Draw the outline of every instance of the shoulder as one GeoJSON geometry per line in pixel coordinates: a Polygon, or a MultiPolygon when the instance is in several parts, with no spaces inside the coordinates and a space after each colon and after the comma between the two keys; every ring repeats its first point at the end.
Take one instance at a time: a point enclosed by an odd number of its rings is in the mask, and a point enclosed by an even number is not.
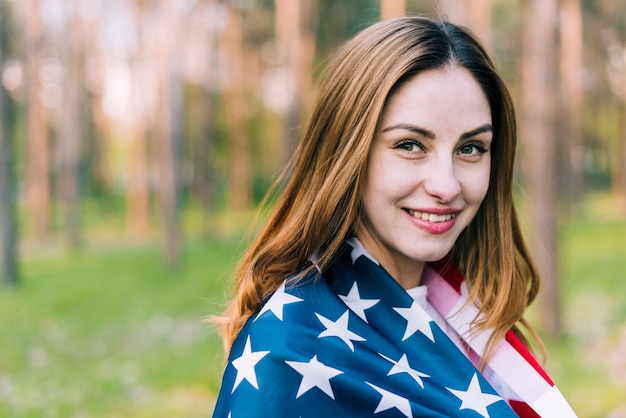
{"type": "Polygon", "coordinates": [[[270,350],[273,356],[288,350],[298,352],[311,352],[310,340],[317,340],[317,335],[323,327],[320,321],[320,317],[331,316],[343,305],[338,296],[329,285],[325,278],[319,272],[315,271],[299,279],[291,278],[284,281],[264,303],[259,311],[249,319],[234,342],[230,355],[231,358],[244,348],[248,339],[263,349],[270,350]]]}
{"type": "MultiPolygon", "coordinates": [[[[233,344],[224,373],[216,410],[215,417],[242,416],[276,416],[304,417],[309,416],[353,416],[356,407],[354,399],[370,399],[376,392],[359,378],[359,388],[353,388],[355,372],[364,366],[355,357],[355,349],[362,348],[361,357],[366,364],[371,364],[379,357],[377,353],[360,347],[369,339],[366,324],[346,306],[324,278],[318,275],[312,281],[310,277],[292,284],[285,282],[267,301],[257,315],[251,317],[233,344]],[[316,405],[315,410],[311,410],[310,404],[316,405]]],[[[376,407],[376,403],[366,406],[373,411],[376,407]]],[[[385,374],[389,370],[380,370],[385,374]]]]}
{"type": "Polygon", "coordinates": [[[250,318],[234,342],[225,368],[220,392],[214,417],[238,416],[235,411],[248,411],[242,416],[301,416],[303,413],[290,409],[298,407],[295,402],[300,395],[302,379],[308,368],[323,365],[316,353],[326,350],[321,348],[318,338],[322,328],[318,316],[330,294],[325,294],[330,291],[322,278],[307,277],[295,283],[284,282],[266,302],[258,313],[250,318]],[[278,411],[283,411],[283,415],[276,415],[278,411]]]}

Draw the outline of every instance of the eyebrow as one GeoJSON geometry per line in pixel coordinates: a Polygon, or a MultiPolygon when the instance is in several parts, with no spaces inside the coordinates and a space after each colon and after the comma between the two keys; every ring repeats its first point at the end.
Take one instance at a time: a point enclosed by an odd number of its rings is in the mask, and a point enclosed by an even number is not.
{"type": "Polygon", "coordinates": [[[430,139],[435,139],[436,136],[434,132],[414,125],[403,123],[392,125],[383,129],[382,132],[386,132],[394,130],[404,130],[412,132],[420,135],[430,139]]]}
{"type": "MultiPolygon", "coordinates": [[[[386,132],[394,130],[406,130],[420,135],[429,139],[435,139],[437,134],[427,129],[414,125],[403,123],[398,124],[392,125],[383,129],[382,132],[386,132]]],[[[464,133],[460,137],[461,140],[467,139],[473,137],[482,133],[489,132],[493,133],[493,126],[490,124],[486,124],[479,127],[464,133]]]]}
{"type": "Polygon", "coordinates": [[[467,139],[473,137],[482,133],[489,132],[493,134],[494,128],[493,130],[493,126],[489,124],[486,124],[467,132],[461,135],[460,139],[467,139]]]}

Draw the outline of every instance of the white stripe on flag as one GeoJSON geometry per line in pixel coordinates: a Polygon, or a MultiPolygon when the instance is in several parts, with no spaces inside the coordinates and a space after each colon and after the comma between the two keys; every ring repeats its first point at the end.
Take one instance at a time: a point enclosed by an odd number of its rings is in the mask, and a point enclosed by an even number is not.
{"type": "Polygon", "coordinates": [[[550,390],[541,397],[530,405],[535,412],[542,417],[569,418],[574,418],[578,417],[556,386],[553,386],[550,390]]]}
{"type": "MultiPolygon", "coordinates": [[[[488,364],[491,369],[525,402],[542,417],[568,418],[577,416],[557,388],[546,381],[523,357],[519,352],[504,339],[498,346],[488,364]]],[[[436,272],[432,270],[432,274],[424,274],[429,290],[428,299],[459,335],[477,354],[481,355],[484,351],[491,332],[488,330],[480,332],[471,329],[471,325],[478,317],[479,310],[475,305],[466,303],[467,299],[452,288],[450,284],[436,272]]]]}
{"type": "MultiPolygon", "coordinates": [[[[503,340],[497,348],[489,362],[489,366],[510,386],[513,391],[529,404],[540,398],[553,387],[505,340],[503,340]]],[[[478,332],[471,330],[470,325],[478,313],[478,309],[472,305],[465,305],[461,296],[458,302],[446,318],[451,326],[474,351],[479,354],[484,352],[490,331],[478,332]]],[[[458,295],[451,287],[451,291],[458,295]]]]}

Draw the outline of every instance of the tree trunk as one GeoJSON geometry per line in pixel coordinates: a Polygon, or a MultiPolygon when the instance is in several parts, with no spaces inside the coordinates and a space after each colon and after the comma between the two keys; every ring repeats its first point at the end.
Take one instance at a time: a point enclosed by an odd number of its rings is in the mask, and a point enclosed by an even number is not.
{"type": "Polygon", "coordinates": [[[176,5],[171,2],[166,2],[161,7],[161,22],[168,30],[161,31],[162,36],[159,61],[159,96],[156,122],[155,127],[155,152],[158,168],[158,199],[164,234],[164,257],[166,265],[171,268],[175,267],[180,259],[181,234],[178,216],[178,165],[179,145],[181,137],[180,115],[182,95],[180,89],[180,79],[177,72],[177,65],[178,61],[176,41],[180,39],[182,16],[176,5]]]}
{"type": "Polygon", "coordinates": [[[28,69],[27,78],[30,82],[28,88],[27,111],[27,164],[26,187],[26,201],[28,209],[29,220],[32,224],[35,235],[40,239],[48,238],[50,230],[50,198],[48,130],[45,111],[41,98],[41,88],[40,72],[43,55],[42,49],[43,39],[43,28],[37,0],[30,0],[28,5],[27,22],[27,53],[28,69]]]}
{"type": "MultiPolygon", "coordinates": [[[[13,163],[14,152],[8,127],[9,123],[7,116],[8,97],[1,82],[0,85],[0,247],[0,261],[1,267],[0,276],[5,284],[9,286],[16,286],[18,282],[17,251],[17,221],[15,205],[16,201],[14,188],[13,163]]],[[[2,48],[5,43],[2,38],[3,26],[6,22],[7,17],[5,1],[0,0],[0,69],[3,68],[4,54],[2,48]]]]}
{"type": "Polygon", "coordinates": [[[560,80],[561,84],[560,107],[561,111],[560,124],[560,149],[564,150],[558,154],[562,156],[560,179],[561,188],[570,204],[570,209],[575,209],[577,201],[584,189],[584,160],[583,129],[582,125],[583,117],[583,33],[582,14],[580,0],[561,0],[560,21],[560,80]]]}
{"type": "Polygon", "coordinates": [[[311,89],[311,71],[315,58],[316,44],[315,29],[317,25],[319,3],[314,0],[277,0],[275,4],[276,10],[276,39],[278,44],[286,53],[283,65],[286,71],[288,86],[285,90],[292,94],[289,98],[286,112],[283,116],[284,139],[283,154],[281,160],[284,164],[293,155],[299,139],[298,121],[302,117],[303,105],[306,101],[311,89]]]}
{"type": "Polygon", "coordinates": [[[557,232],[556,215],[557,206],[556,193],[556,174],[554,169],[556,160],[556,136],[555,122],[557,105],[555,86],[557,80],[555,56],[556,42],[557,0],[528,0],[525,4],[522,53],[522,112],[523,168],[525,179],[525,188],[528,199],[530,236],[530,248],[542,278],[543,289],[539,296],[539,303],[544,328],[549,336],[555,337],[560,334],[561,328],[556,237],[557,232]]]}
{"type": "Polygon", "coordinates": [[[467,18],[467,25],[478,37],[487,48],[491,50],[493,47],[493,7],[492,0],[465,0],[466,7],[465,7],[467,18]]]}
{"type": "Polygon", "coordinates": [[[225,56],[228,60],[228,66],[226,71],[230,76],[228,84],[224,89],[224,105],[225,119],[228,130],[228,154],[227,158],[228,194],[228,208],[235,211],[243,211],[249,209],[252,203],[252,173],[251,166],[252,160],[250,139],[248,137],[248,115],[249,111],[246,100],[244,69],[244,45],[242,19],[241,12],[230,4],[227,24],[222,37],[222,46],[225,56]]]}
{"type": "Polygon", "coordinates": [[[128,136],[129,145],[128,152],[128,166],[127,171],[128,175],[126,187],[127,217],[127,221],[132,237],[136,240],[142,240],[147,237],[149,230],[149,221],[150,217],[149,204],[150,197],[149,192],[149,161],[148,156],[146,130],[142,120],[129,121],[130,124],[125,131],[128,136]]]}
{"type": "Polygon", "coordinates": [[[404,16],[406,13],[406,0],[380,0],[380,16],[381,20],[389,19],[395,17],[404,16]]]}
{"type": "Polygon", "coordinates": [[[280,50],[284,51],[284,58],[281,65],[284,69],[285,76],[283,81],[286,85],[284,92],[288,94],[286,110],[281,116],[283,120],[282,127],[284,141],[282,145],[281,165],[285,164],[293,154],[298,142],[297,122],[301,109],[301,92],[298,84],[299,68],[302,51],[301,45],[302,21],[302,10],[303,4],[302,0],[275,0],[275,27],[276,41],[280,50]]]}
{"type": "Polygon", "coordinates": [[[187,101],[188,109],[188,113],[191,119],[191,125],[190,140],[193,144],[193,153],[192,157],[193,171],[193,179],[192,186],[194,194],[201,207],[208,213],[213,209],[213,201],[212,197],[213,193],[214,171],[213,165],[214,141],[214,107],[211,93],[202,86],[194,85],[188,91],[187,101]]]}
{"type": "Polygon", "coordinates": [[[87,120],[87,126],[83,132],[85,166],[88,171],[85,175],[89,178],[90,186],[98,190],[105,190],[109,188],[111,182],[107,175],[107,171],[105,167],[104,154],[108,144],[108,135],[110,127],[103,109],[102,96],[104,92],[104,79],[105,71],[101,69],[106,61],[98,37],[101,29],[99,25],[101,21],[96,17],[90,16],[84,20],[81,35],[81,46],[83,50],[83,62],[86,78],[86,89],[83,99],[86,103],[84,113],[87,120]]]}
{"type": "Polygon", "coordinates": [[[130,109],[124,124],[124,133],[128,138],[128,157],[126,190],[127,220],[131,235],[136,240],[144,240],[149,233],[150,215],[150,203],[149,172],[147,112],[149,107],[146,101],[146,96],[150,96],[147,90],[152,86],[147,86],[143,78],[150,78],[145,74],[151,66],[145,62],[148,58],[146,52],[147,47],[140,41],[145,38],[142,34],[144,23],[144,10],[140,1],[136,0],[132,5],[132,12],[135,24],[135,40],[141,46],[135,51],[129,53],[128,64],[133,82],[133,86],[130,96],[130,109]]]}
{"type": "Polygon", "coordinates": [[[190,85],[187,91],[186,104],[190,122],[188,136],[191,143],[191,161],[193,169],[192,192],[194,197],[203,209],[203,213],[208,217],[214,208],[213,195],[215,176],[214,160],[215,126],[215,112],[216,106],[212,90],[215,84],[214,68],[217,62],[219,53],[218,42],[221,29],[216,23],[220,21],[220,14],[224,6],[213,0],[204,0],[197,2],[190,16],[191,21],[187,27],[190,32],[187,42],[196,44],[198,58],[195,62],[192,73],[188,78],[190,85]],[[207,16],[211,16],[211,23],[207,24],[207,16]]]}
{"type": "Polygon", "coordinates": [[[623,112],[622,121],[622,137],[618,144],[617,171],[617,175],[614,181],[613,189],[614,191],[613,195],[617,198],[617,203],[624,217],[626,217],[626,55],[624,55],[623,74],[623,79],[622,84],[623,88],[622,105],[623,112]]]}
{"type": "Polygon", "coordinates": [[[81,245],[79,195],[78,180],[81,144],[82,108],[81,104],[82,82],[81,72],[80,25],[75,1],[66,9],[68,31],[61,39],[65,64],[63,81],[64,85],[64,103],[59,131],[58,150],[59,165],[58,188],[62,212],[63,228],[69,248],[78,249],[81,245]]]}

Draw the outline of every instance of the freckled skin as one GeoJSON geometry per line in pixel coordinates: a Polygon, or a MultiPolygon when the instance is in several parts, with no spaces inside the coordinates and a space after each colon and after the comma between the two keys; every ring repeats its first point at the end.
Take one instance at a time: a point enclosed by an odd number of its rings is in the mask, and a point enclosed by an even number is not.
{"type": "Polygon", "coordinates": [[[467,70],[460,67],[447,66],[442,69],[430,70],[420,73],[400,86],[389,99],[382,114],[372,146],[363,201],[366,217],[357,229],[356,235],[366,248],[403,287],[410,288],[418,285],[425,262],[440,260],[449,252],[461,232],[471,222],[487,193],[491,164],[490,149],[493,136],[491,114],[488,100],[478,84],[467,70]]]}

